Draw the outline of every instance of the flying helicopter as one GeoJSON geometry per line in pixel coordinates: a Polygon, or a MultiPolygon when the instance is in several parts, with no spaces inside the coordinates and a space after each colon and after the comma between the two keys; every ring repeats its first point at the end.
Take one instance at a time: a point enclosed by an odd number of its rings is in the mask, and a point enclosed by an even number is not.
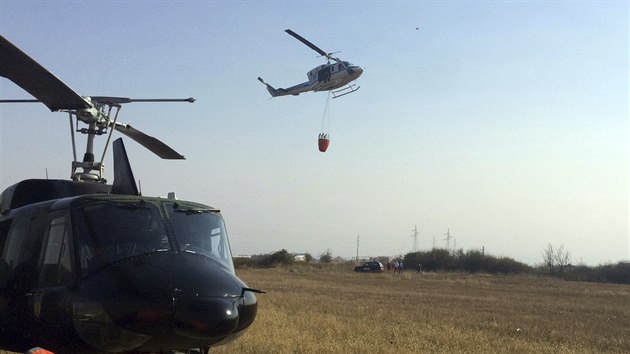
{"type": "Polygon", "coordinates": [[[134,102],[194,102],[194,98],[180,99],[134,99],[118,97],[81,96],[4,37],[0,35],[0,75],[12,81],[36,98],[24,100],[0,100],[4,103],[40,102],[54,112],[66,112],[69,116],[74,158],[70,180],[28,179],[8,187],[0,195],[0,349],[23,352],[37,346],[59,353],[143,352],[162,352],[181,351],[207,353],[209,347],[225,344],[242,335],[255,319],[257,311],[256,293],[263,292],[249,287],[235,274],[225,223],[219,209],[195,202],[180,200],[170,193],[168,198],[142,196],[137,187],[122,140],[118,138],[112,143],[114,172],[113,184],[106,184],[103,161],[114,130],[134,140],[164,159],[185,159],[181,155],[161,141],[117,120],[122,104],[134,102]],[[75,132],[87,136],[85,153],[81,162],[76,158],[75,132]],[[108,137],[100,161],[94,158],[94,139],[101,136],[108,137]]]}
{"type": "Polygon", "coordinates": [[[332,56],[335,53],[327,53],[312,43],[290,29],[285,29],[287,33],[303,43],[327,59],[327,63],[318,66],[311,70],[307,73],[308,81],[286,88],[274,88],[260,77],[257,79],[265,85],[272,97],[291,95],[298,95],[301,93],[309,91],[331,91],[334,99],[348,94],[357,91],[360,87],[350,83],[359,78],[363,72],[363,68],[332,56]]]}

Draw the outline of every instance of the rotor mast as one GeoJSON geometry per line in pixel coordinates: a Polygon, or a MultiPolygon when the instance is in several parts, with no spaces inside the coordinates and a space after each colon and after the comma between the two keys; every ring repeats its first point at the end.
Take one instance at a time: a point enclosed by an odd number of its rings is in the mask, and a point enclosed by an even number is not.
{"type": "Polygon", "coordinates": [[[117,97],[94,96],[83,98],[91,105],[90,109],[68,110],[71,124],[71,134],[73,145],[73,156],[71,176],[71,180],[80,181],[106,183],[104,177],[104,159],[110,143],[113,131],[118,130],[135,140],[163,158],[183,159],[182,155],[177,154],[164,157],[160,152],[165,149],[175,152],[163,143],[156,139],[134,130],[135,135],[130,135],[126,131],[131,129],[131,126],[118,123],[118,116],[123,103],[142,102],[195,102],[195,98],[177,99],[137,99],[117,97]],[[94,140],[97,135],[109,134],[100,160],[95,162],[94,147],[94,140]],[[86,147],[82,162],[77,160],[75,133],[87,134],[86,147]],[[79,129],[78,125],[79,121],[87,124],[88,128],[79,129]],[[76,128],[72,128],[73,115],[76,119],[76,128]],[[80,168],[83,172],[76,172],[80,168]]]}
{"type": "Polygon", "coordinates": [[[116,130],[134,140],[163,159],[185,159],[183,156],[159,140],[117,120],[121,105],[125,103],[138,102],[195,102],[195,98],[177,99],[135,99],[119,97],[95,96],[81,96],[49,71],[0,34],[0,76],[7,78],[32,95],[36,99],[18,99],[0,100],[0,103],[19,103],[40,102],[47,106],[52,112],[69,112],[73,151],[73,157],[71,177],[73,180],[106,183],[103,177],[104,157],[110,142],[112,132],[116,130]],[[94,140],[97,135],[107,134],[109,128],[109,135],[100,161],[95,163],[94,154],[94,140]],[[81,162],[77,160],[75,133],[87,134],[85,153],[81,162]],[[79,121],[86,124],[87,128],[79,128],[79,121]],[[73,117],[76,117],[76,127],[73,128],[73,117]],[[113,120],[112,109],[116,109],[113,120]],[[76,170],[82,168],[82,173],[76,170]]]}

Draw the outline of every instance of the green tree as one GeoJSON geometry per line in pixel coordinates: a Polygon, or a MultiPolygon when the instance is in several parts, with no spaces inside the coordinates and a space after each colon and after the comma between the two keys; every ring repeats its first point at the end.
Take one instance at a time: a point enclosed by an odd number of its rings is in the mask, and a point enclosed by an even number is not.
{"type": "Polygon", "coordinates": [[[282,250],[263,256],[259,262],[260,267],[274,267],[280,265],[286,265],[294,263],[294,256],[287,251],[286,249],[282,249],[282,250]]]}
{"type": "Polygon", "coordinates": [[[332,260],[333,259],[332,252],[330,248],[328,248],[325,252],[320,255],[320,259],[319,259],[321,263],[330,263],[332,260]]]}

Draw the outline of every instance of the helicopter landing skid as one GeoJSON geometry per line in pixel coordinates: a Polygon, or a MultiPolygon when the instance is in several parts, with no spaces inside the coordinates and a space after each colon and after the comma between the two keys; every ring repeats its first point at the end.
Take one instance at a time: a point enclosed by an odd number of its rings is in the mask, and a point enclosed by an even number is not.
{"type": "Polygon", "coordinates": [[[345,87],[336,91],[332,90],[333,96],[332,98],[338,98],[343,96],[357,91],[360,87],[361,86],[356,86],[356,84],[352,84],[345,87]]]}

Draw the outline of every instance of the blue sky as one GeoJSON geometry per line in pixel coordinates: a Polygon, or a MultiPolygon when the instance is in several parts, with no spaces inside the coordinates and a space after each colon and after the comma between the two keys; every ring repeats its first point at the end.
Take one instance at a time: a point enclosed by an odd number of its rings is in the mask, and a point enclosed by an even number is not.
{"type": "MultiPolygon", "coordinates": [[[[444,234],[449,227],[459,249],[479,249],[532,264],[540,262],[546,243],[565,246],[575,263],[600,264],[629,258],[628,213],[628,3],[623,1],[597,2],[532,1],[502,2],[215,2],[123,1],[89,2],[0,1],[0,32],[82,95],[104,95],[140,98],[196,97],[195,104],[131,104],[124,106],[119,119],[159,138],[187,157],[186,161],[163,161],[129,140],[125,143],[144,195],[163,195],[174,190],[179,197],[219,207],[224,213],[235,254],[269,253],[284,248],[317,256],[330,248],[335,256],[354,257],[359,234],[361,255],[398,255],[411,251],[413,225],[419,225],[418,248],[445,247],[444,234]],[[289,27],[325,50],[365,68],[358,92],[330,102],[330,148],[324,155],[316,149],[327,93],[312,93],[271,99],[257,76],[280,88],[306,81],[306,72],[324,61],[316,53],[283,32],[289,27]]],[[[68,178],[70,172],[71,148],[66,114],[49,112],[43,105],[4,105],[0,106],[0,188],[34,177],[68,178]]],[[[27,94],[6,79],[0,79],[0,98],[29,98],[27,94]]]]}

